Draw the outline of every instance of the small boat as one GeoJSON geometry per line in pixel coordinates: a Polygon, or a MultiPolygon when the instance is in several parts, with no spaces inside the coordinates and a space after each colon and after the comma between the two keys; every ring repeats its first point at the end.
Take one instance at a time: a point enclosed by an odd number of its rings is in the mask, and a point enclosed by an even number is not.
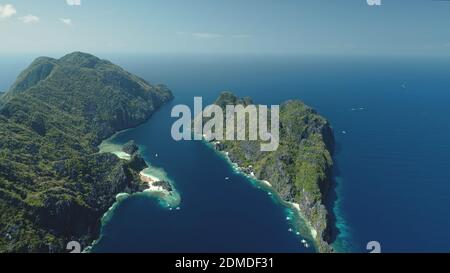
{"type": "Polygon", "coordinates": [[[177,207],[176,210],[181,210],[181,208],[179,207],[177,207]]]}
{"type": "Polygon", "coordinates": [[[159,157],[159,156],[156,152],[155,157],[159,157]]]}
{"type": "Polygon", "coordinates": [[[289,228],[288,232],[289,230],[289,232],[293,232],[292,228],[289,228]]]}
{"type": "Polygon", "coordinates": [[[307,243],[306,240],[302,239],[304,240],[301,240],[301,242],[302,244],[306,244],[307,243]]]}
{"type": "Polygon", "coordinates": [[[225,177],[225,180],[229,180],[230,178],[229,177],[225,177]]]}
{"type": "Polygon", "coordinates": [[[296,232],[296,235],[300,235],[300,232],[296,232]]]}
{"type": "Polygon", "coordinates": [[[342,131],[342,134],[347,134],[347,132],[346,131],[342,131]]]}
{"type": "Polygon", "coordinates": [[[287,219],[288,221],[292,219],[290,217],[286,217],[286,221],[287,219]]]}
{"type": "Polygon", "coordinates": [[[309,248],[309,244],[307,242],[305,245],[306,248],[309,248]]]}
{"type": "Polygon", "coordinates": [[[403,83],[401,86],[402,89],[406,89],[407,88],[406,83],[403,83]]]}

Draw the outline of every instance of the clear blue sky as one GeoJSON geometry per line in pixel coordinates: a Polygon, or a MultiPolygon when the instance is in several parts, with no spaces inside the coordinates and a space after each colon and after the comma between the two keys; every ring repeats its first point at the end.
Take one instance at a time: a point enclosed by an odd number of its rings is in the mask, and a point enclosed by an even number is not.
{"type": "Polygon", "coordinates": [[[416,0],[382,0],[382,6],[369,6],[365,0],[181,0],[81,0],[81,5],[76,5],[77,0],[0,0],[0,53],[63,53],[77,50],[95,53],[162,53],[242,53],[347,54],[427,54],[450,55],[450,1],[416,0]]]}

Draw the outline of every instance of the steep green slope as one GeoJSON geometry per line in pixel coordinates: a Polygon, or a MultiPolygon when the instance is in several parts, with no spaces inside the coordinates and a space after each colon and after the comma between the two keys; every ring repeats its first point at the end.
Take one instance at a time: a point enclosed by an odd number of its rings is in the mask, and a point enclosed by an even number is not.
{"type": "MultiPolygon", "coordinates": [[[[331,248],[328,243],[330,239],[330,215],[324,205],[324,201],[330,189],[331,173],[333,163],[332,156],[334,145],[334,136],[329,122],[300,101],[288,101],[280,106],[280,146],[275,152],[260,152],[260,141],[224,141],[215,144],[217,149],[228,153],[230,160],[236,163],[248,174],[253,173],[257,179],[268,181],[272,184],[274,190],[278,192],[284,201],[298,203],[302,212],[314,231],[316,243],[320,252],[330,252],[331,248]]],[[[223,92],[214,103],[225,109],[226,105],[245,105],[252,104],[251,98],[239,98],[229,92],[223,92]]]]}
{"type": "Polygon", "coordinates": [[[133,164],[122,161],[111,154],[98,154],[97,144],[117,131],[136,126],[144,122],[164,103],[172,99],[172,93],[164,86],[152,86],[142,79],[129,73],[109,62],[85,53],[75,52],[57,60],[44,57],[36,59],[18,78],[12,87],[0,100],[0,252],[42,252],[63,251],[68,241],[75,240],[86,246],[98,236],[101,217],[114,201],[116,193],[137,191],[144,188],[138,177],[139,170],[133,169],[133,164]]]}

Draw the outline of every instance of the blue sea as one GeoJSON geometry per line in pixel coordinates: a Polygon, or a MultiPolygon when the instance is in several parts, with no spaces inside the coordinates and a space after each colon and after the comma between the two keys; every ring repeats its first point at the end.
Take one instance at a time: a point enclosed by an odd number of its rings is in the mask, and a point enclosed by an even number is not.
{"type": "MultiPolygon", "coordinates": [[[[201,142],[174,142],[170,135],[170,127],[175,120],[170,118],[171,107],[178,104],[193,105],[193,96],[202,96],[205,104],[212,103],[221,91],[228,90],[242,96],[251,96],[257,104],[278,104],[289,99],[300,99],[317,110],[330,121],[335,131],[336,145],[334,179],[336,183],[335,196],[331,201],[336,219],[336,239],[334,246],[339,252],[366,252],[367,242],[379,241],[382,252],[450,252],[450,213],[448,209],[450,202],[450,92],[450,60],[431,57],[303,56],[245,56],[183,55],[138,56],[110,55],[101,57],[109,59],[154,84],[164,83],[174,92],[175,100],[158,111],[147,124],[117,135],[112,141],[121,144],[133,139],[140,145],[146,160],[167,173],[181,197],[180,210],[169,210],[147,194],[136,194],[117,204],[104,220],[101,239],[95,244],[93,251],[100,252],[314,252],[313,248],[305,248],[300,241],[309,238],[305,229],[297,236],[295,228],[302,225],[293,215],[293,211],[260,186],[234,171],[225,158],[201,142]]],[[[5,90],[13,81],[15,76],[31,61],[30,57],[0,58],[0,90],[5,90]]]]}

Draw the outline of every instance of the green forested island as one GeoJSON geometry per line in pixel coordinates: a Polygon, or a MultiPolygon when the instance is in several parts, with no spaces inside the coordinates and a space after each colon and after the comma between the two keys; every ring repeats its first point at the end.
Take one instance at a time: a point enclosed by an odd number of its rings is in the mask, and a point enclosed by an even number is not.
{"type": "MultiPolygon", "coordinates": [[[[331,239],[331,212],[325,207],[325,201],[330,191],[331,181],[331,175],[333,163],[332,156],[334,148],[334,135],[329,122],[314,110],[298,100],[284,102],[280,107],[280,144],[278,150],[271,152],[260,152],[260,141],[227,141],[215,142],[215,147],[219,150],[227,153],[231,161],[239,166],[243,172],[253,175],[259,180],[268,181],[284,201],[297,204],[303,216],[309,224],[319,252],[331,252],[332,250],[329,244],[331,239]]],[[[246,106],[253,103],[251,98],[240,98],[229,92],[223,92],[214,103],[225,109],[227,105],[241,105],[246,106]]]]}
{"type": "Polygon", "coordinates": [[[136,126],[144,122],[163,104],[174,97],[167,87],[160,85],[155,86],[111,63],[88,54],[76,52],[57,59],[42,57],[37,59],[24,71],[20,74],[10,90],[0,97],[0,252],[65,252],[66,243],[72,240],[78,241],[85,247],[98,237],[101,217],[114,202],[118,193],[142,190],[146,186],[139,180],[139,173],[143,167],[141,158],[126,162],[111,154],[99,154],[97,146],[104,139],[121,130],[136,126]]]}

